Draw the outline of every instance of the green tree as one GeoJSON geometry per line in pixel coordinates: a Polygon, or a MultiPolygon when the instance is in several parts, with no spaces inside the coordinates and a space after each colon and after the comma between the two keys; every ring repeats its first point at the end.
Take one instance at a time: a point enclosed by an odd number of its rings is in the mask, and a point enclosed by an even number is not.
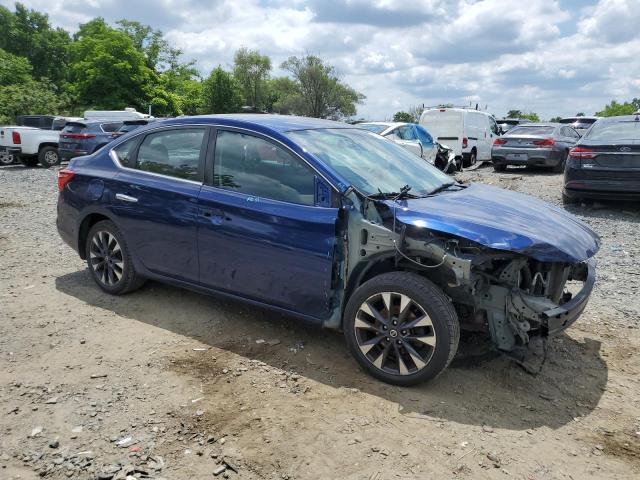
{"type": "Polygon", "coordinates": [[[560,120],[564,117],[558,116],[554,117],[552,117],[549,121],[552,123],[556,123],[560,122],[560,120]]]}
{"type": "Polygon", "coordinates": [[[71,63],[69,71],[69,78],[71,82],[70,91],[76,100],[77,106],[104,109],[121,109],[127,107],[134,107],[142,111],[146,110],[152,99],[159,96],[157,74],[147,65],[145,57],[137,48],[129,35],[107,25],[102,18],[96,18],[85,24],[81,25],[69,50],[71,63]]]}
{"type": "Polygon", "coordinates": [[[299,87],[297,83],[288,77],[284,77],[271,78],[267,83],[267,94],[266,109],[270,112],[282,114],[291,114],[301,110],[302,106],[302,99],[299,87]]]}
{"type": "Polygon", "coordinates": [[[236,51],[234,58],[234,63],[233,74],[241,86],[243,91],[244,97],[247,104],[258,109],[265,108],[265,103],[266,83],[268,79],[271,68],[271,62],[269,57],[261,55],[258,50],[249,50],[243,47],[236,51]]]}
{"type": "Polygon", "coordinates": [[[533,112],[524,113],[524,111],[519,118],[527,119],[532,121],[533,122],[539,122],[540,120],[539,115],[533,112]]]}
{"type": "Polygon", "coordinates": [[[640,98],[635,98],[629,102],[619,103],[614,100],[612,100],[610,104],[606,105],[602,111],[596,112],[596,116],[600,116],[605,117],[625,115],[630,115],[640,110],[640,98]]]}
{"type": "Polygon", "coordinates": [[[207,79],[203,82],[202,103],[202,109],[203,113],[231,113],[238,112],[242,106],[242,93],[240,85],[237,81],[230,73],[225,71],[219,66],[211,72],[207,79]]]}
{"type": "Polygon", "coordinates": [[[356,105],[362,101],[365,97],[347,85],[342,83],[338,77],[333,66],[324,63],[322,59],[313,55],[307,55],[303,57],[292,56],[281,65],[282,69],[290,72],[300,91],[301,102],[296,113],[313,117],[338,119],[356,114],[356,105]]]}
{"type": "Polygon", "coordinates": [[[410,113],[403,111],[399,111],[394,114],[393,119],[394,122],[400,122],[415,123],[415,118],[410,113]]]}
{"type": "Polygon", "coordinates": [[[67,98],[59,93],[56,87],[47,80],[37,81],[32,78],[32,67],[26,58],[13,55],[0,48],[0,123],[14,123],[16,115],[27,114],[59,113],[66,107],[67,98]]]}
{"type": "Polygon", "coordinates": [[[522,118],[523,113],[519,110],[509,110],[505,118],[522,118]]]}
{"type": "Polygon", "coordinates": [[[27,58],[33,68],[33,75],[36,79],[47,78],[57,83],[61,83],[65,80],[68,63],[68,50],[71,40],[68,32],[60,28],[52,29],[47,15],[34,10],[30,10],[20,3],[15,3],[15,13],[0,5],[0,48],[15,55],[27,58]]]}

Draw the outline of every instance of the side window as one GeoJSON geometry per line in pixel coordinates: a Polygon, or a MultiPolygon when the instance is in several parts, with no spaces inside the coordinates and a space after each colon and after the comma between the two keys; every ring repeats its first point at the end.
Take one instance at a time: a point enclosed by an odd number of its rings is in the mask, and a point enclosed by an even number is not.
{"type": "Polygon", "coordinates": [[[119,161],[123,166],[130,168],[135,168],[133,156],[136,146],[140,138],[133,138],[117,146],[113,150],[119,161]]]}
{"type": "Polygon", "coordinates": [[[214,162],[214,186],[247,194],[285,202],[306,205],[314,205],[315,174],[304,162],[277,145],[257,137],[237,132],[219,130],[217,134],[214,162]]]}
{"type": "Polygon", "coordinates": [[[164,131],[150,134],[146,136],[138,151],[136,169],[190,180],[199,180],[199,173],[200,155],[205,134],[205,128],[186,128],[164,131]]]}
{"type": "Polygon", "coordinates": [[[117,131],[122,124],[123,123],[105,123],[101,124],[101,127],[104,132],[113,132],[117,131]]]}
{"type": "Polygon", "coordinates": [[[499,135],[499,129],[497,124],[493,118],[490,118],[490,126],[491,130],[494,134],[499,135]]]}
{"type": "Polygon", "coordinates": [[[433,143],[433,140],[429,133],[423,128],[416,125],[415,129],[417,133],[419,140],[425,145],[433,143]]]}
{"type": "Polygon", "coordinates": [[[411,125],[407,125],[399,127],[395,131],[395,133],[403,140],[415,140],[417,139],[415,134],[411,125]]]}

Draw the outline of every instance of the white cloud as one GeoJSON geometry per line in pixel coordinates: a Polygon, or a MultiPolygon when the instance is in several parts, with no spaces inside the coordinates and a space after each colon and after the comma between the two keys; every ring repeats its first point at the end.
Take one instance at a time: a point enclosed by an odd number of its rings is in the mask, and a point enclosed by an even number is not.
{"type": "MultiPolygon", "coordinates": [[[[217,65],[230,66],[234,51],[242,45],[271,56],[275,74],[283,74],[276,67],[289,56],[310,52],[321,56],[337,67],[347,82],[367,96],[366,102],[359,110],[361,115],[371,118],[389,117],[397,110],[420,104],[479,102],[500,116],[511,108],[536,111],[544,117],[582,112],[593,113],[612,99],[625,100],[637,96],[640,89],[640,46],[638,31],[640,8],[637,0],[424,0],[410,2],[395,0],[216,0],[59,0],[22,0],[27,6],[49,13],[53,23],[74,31],[79,23],[99,15],[112,22],[123,17],[143,22],[163,30],[171,43],[183,49],[187,58],[195,59],[204,74],[217,65]]],[[[0,0],[0,4],[13,8],[13,0],[0,0]]]]}

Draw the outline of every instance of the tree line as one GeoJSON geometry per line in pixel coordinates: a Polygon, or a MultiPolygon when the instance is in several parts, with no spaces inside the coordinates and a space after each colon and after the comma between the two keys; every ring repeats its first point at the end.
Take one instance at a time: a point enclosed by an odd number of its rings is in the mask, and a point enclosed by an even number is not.
{"type": "Polygon", "coordinates": [[[171,116],[237,112],[243,110],[301,115],[322,118],[338,119],[355,115],[357,106],[365,97],[343,82],[335,68],[318,56],[308,54],[290,57],[279,66],[288,76],[272,77],[273,66],[270,58],[256,50],[241,48],[235,52],[233,67],[225,70],[220,64],[207,76],[202,76],[194,61],[186,61],[182,51],[169,45],[161,31],[139,22],[122,19],[112,26],[100,17],[80,25],[74,34],[51,25],[47,15],[16,2],[14,12],[0,5],[0,123],[12,123],[19,114],[58,114],[78,116],[86,109],[116,110],[132,107],[145,112],[150,108],[155,116],[171,116]]]}

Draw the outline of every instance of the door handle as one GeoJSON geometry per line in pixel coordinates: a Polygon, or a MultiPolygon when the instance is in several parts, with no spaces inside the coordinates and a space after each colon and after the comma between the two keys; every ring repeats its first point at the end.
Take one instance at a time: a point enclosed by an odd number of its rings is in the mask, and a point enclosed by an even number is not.
{"type": "Polygon", "coordinates": [[[220,225],[226,218],[226,214],[223,210],[216,208],[212,209],[200,209],[200,215],[208,219],[212,223],[216,225],[220,225]]]}
{"type": "Polygon", "coordinates": [[[138,201],[138,199],[134,197],[125,194],[119,193],[118,193],[115,195],[116,199],[126,202],[135,203],[139,202],[138,201]]]}

